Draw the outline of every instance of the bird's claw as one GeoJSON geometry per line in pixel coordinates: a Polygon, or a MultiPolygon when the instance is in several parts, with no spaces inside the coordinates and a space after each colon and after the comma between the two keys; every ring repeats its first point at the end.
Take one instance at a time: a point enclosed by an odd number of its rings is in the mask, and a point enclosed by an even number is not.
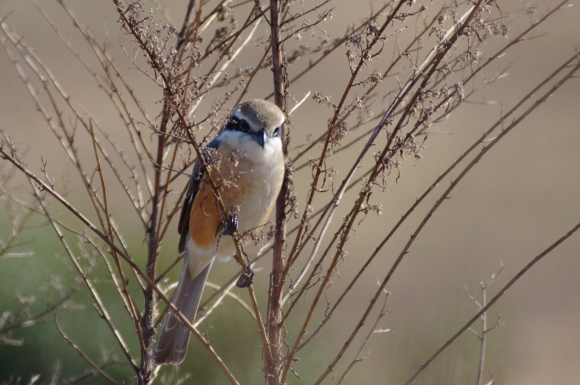
{"type": "Polygon", "coordinates": [[[252,269],[248,267],[246,271],[242,272],[237,282],[236,281],[236,286],[240,288],[244,288],[248,287],[253,284],[254,276],[255,275],[252,269]]]}
{"type": "Polygon", "coordinates": [[[238,220],[237,216],[233,215],[230,215],[227,221],[225,222],[224,227],[222,234],[227,236],[232,234],[236,231],[238,230],[238,220]]]}

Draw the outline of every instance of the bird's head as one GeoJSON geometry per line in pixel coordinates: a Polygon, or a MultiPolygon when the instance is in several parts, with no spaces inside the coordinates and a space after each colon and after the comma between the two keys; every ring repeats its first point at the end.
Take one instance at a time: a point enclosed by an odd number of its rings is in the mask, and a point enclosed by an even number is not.
{"type": "Polygon", "coordinates": [[[285,119],[284,113],[273,103],[259,99],[254,99],[241,103],[235,107],[225,127],[225,131],[237,132],[254,140],[263,148],[271,140],[281,140],[281,126],[285,119]]]}

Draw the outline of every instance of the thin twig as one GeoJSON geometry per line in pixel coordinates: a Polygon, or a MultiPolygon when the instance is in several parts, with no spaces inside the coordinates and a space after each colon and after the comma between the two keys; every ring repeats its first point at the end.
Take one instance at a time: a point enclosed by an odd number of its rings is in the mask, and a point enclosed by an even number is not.
{"type": "Polygon", "coordinates": [[[102,370],[101,366],[95,363],[81,350],[79,346],[74,343],[64,332],[61,327],[56,316],[55,316],[54,320],[58,330],[61,335],[77,352],[86,362],[90,364],[93,369],[95,370],[108,381],[114,384],[119,384],[105,372],[102,370]]]}

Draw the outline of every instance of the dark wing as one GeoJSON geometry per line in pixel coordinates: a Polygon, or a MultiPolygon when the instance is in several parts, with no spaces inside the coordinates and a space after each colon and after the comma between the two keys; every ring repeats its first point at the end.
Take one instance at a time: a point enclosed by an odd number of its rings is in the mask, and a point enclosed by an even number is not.
{"type": "MultiPolygon", "coordinates": [[[[199,160],[195,162],[189,182],[187,186],[183,205],[178,226],[178,233],[180,234],[180,238],[178,248],[178,253],[183,253],[185,250],[187,235],[189,232],[189,221],[192,205],[203,181],[204,170],[200,168],[199,160]]],[[[207,147],[215,149],[219,147],[220,142],[219,138],[216,138],[209,143],[207,147]]]]}
{"type": "Polygon", "coordinates": [[[187,186],[178,226],[178,232],[180,236],[178,249],[179,253],[183,253],[185,249],[186,238],[189,231],[189,221],[192,205],[199,190],[203,179],[203,173],[199,166],[199,161],[196,161],[189,181],[187,186]]]}

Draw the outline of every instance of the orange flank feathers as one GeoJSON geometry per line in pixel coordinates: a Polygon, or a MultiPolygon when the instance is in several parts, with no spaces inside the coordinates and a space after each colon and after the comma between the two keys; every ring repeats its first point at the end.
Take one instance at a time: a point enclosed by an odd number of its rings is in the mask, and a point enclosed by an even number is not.
{"type": "Polygon", "coordinates": [[[217,206],[216,198],[208,182],[200,190],[196,196],[191,211],[189,226],[189,231],[192,239],[198,247],[204,248],[208,248],[214,240],[217,230],[220,225],[220,221],[221,215],[217,206]]]}

